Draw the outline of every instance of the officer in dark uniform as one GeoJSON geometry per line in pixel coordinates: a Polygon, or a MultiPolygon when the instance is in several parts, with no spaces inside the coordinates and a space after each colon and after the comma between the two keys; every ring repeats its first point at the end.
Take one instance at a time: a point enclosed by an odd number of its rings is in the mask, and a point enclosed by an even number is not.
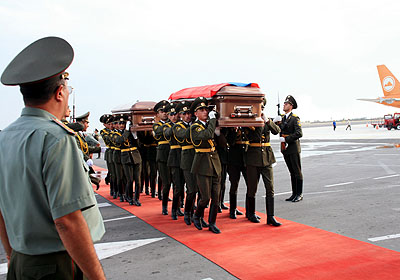
{"type": "Polygon", "coordinates": [[[228,158],[228,162],[227,171],[229,175],[230,187],[229,195],[230,205],[230,219],[236,219],[237,215],[243,215],[243,213],[237,209],[237,192],[239,184],[241,174],[242,174],[247,186],[247,179],[245,161],[247,148],[249,143],[245,136],[243,128],[238,127],[236,128],[227,128],[227,139],[229,147],[228,158]]]}
{"type": "MultiPolygon", "coordinates": [[[[166,107],[169,103],[168,101],[162,100],[155,105],[154,110],[157,114],[160,119],[161,120],[153,125],[153,136],[158,142],[156,160],[158,165],[158,169],[162,182],[163,189],[162,192],[162,215],[168,215],[168,198],[171,182],[170,175],[170,171],[167,165],[168,157],[170,149],[169,141],[165,137],[164,130],[167,126],[164,125],[169,121],[168,116],[166,111],[166,107]]],[[[160,198],[161,193],[161,189],[158,189],[158,194],[160,198]]]]}
{"type": "Polygon", "coordinates": [[[123,115],[119,122],[119,132],[120,130],[122,135],[115,134],[114,139],[115,143],[121,145],[121,162],[123,169],[126,182],[125,189],[125,194],[128,201],[130,205],[142,206],[139,200],[141,187],[141,181],[140,177],[142,160],[138,148],[138,143],[137,136],[136,132],[131,132],[131,129],[126,130],[126,123],[128,120],[128,115],[123,115]],[[133,181],[135,185],[135,196],[133,199],[133,181]]]}
{"type": "Polygon", "coordinates": [[[298,202],[303,199],[303,177],[301,169],[301,164],[300,155],[301,149],[299,140],[302,136],[302,131],[301,127],[300,118],[296,115],[292,113],[292,110],[297,108],[297,103],[293,96],[288,95],[284,102],[283,110],[286,114],[282,116],[282,120],[280,125],[281,131],[281,135],[280,139],[281,143],[281,151],[284,157],[284,159],[289,170],[291,178],[292,194],[286,201],[298,202]]]}
{"type": "MultiPolygon", "coordinates": [[[[169,168],[171,173],[171,177],[173,185],[173,199],[171,212],[171,216],[173,220],[177,220],[177,216],[184,216],[180,209],[180,196],[183,191],[184,187],[184,182],[183,173],[180,167],[181,147],[174,134],[172,129],[175,124],[179,119],[179,115],[176,109],[176,103],[169,103],[165,109],[168,114],[169,122],[165,123],[164,134],[165,138],[169,141],[170,149],[167,164],[169,168]]],[[[163,189],[163,195],[168,196],[169,190],[163,189]]]]}
{"type": "Polygon", "coordinates": [[[111,160],[111,150],[112,152],[111,145],[111,141],[110,137],[111,129],[111,115],[109,114],[105,114],[100,117],[100,122],[103,123],[104,127],[100,132],[100,134],[107,148],[104,154],[104,159],[106,162],[107,167],[108,171],[106,178],[105,177],[106,184],[110,183],[110,195],[113,196],[116,194],[117,190],[114,189],[114,182],[112,178],[113,176],[113,172],[114,166],[111,160]]]}
{"type": "Polygon", "coordinates": [[[215,148],[214,135],[216,124],[216,111],[209,111],[207,101],[204,97],[197,97],[190,108],[196,117],[196,121],[190,126],[190,137],[195,149],[195,154],[192,166],[191,171],[195,176],[197,185],[200,193],[200,200],[197,206],[193,219],[194,224],[197,229],[201,230],[203,226],[202,222],[205,209],[211,198],[211,202],[209,216],[209,230],[216,234],[221,232],[216,225],[216,221],[219,201],[220,189],[221,163],[217,152],[215,148]],[[210,121],[207,121],[207,117],[209,117],[210,121]]]}
{"type": "Polygon", "coordinates": [[[225,129],[221,129],[220,127],[217,127],[215,131],[214,140],[215,138],[216,145],[216,149],[218,153],[220,159],[221,165],[221,180],[220,193],[219,198],[220,200],[218,204],[218,213],[222,213],[223,208],[225,210],[230,209],[224,204],[224,200],[226,185],[227,172],[228,156],[228,145],[227,140],[225,134],[225,129]]]}
{"type": "Polygon", "coordinates": [[[180,115],[181,120],[176,123],[173,128],[174,135],[182,150],[181,153],[180,167],[183,172],[184,176],[184,180],[186,184],[186,198],[184,210],[184,220],[187,225],[191,225],[193,213],[194,213],[194,204],[198,190],[195,180],[194,176],[191,172],[191,168],[193,161],[195,152],[194,147],[190,139],[190,131],[191,119],[192,115],[190,111],[191,102],[187,101],[180,101],[176,107],[176,110],[180,115]]]}
{"type": "Polygon", "coordinates": [[[113,154],[113,159],[115,174],[115,183],[118,190],[118,195],[120,198],[120,202],[124,202],[126,200],[125,193],[124,180],[124,176],[123,169],[121,161],[121,144],[115,141],[116,137],[122,136],[123,131],[119,129],[120,122],[124,123],[125,121],[122,114],[118,114],[113,116],[113,130],[110,138],[112,146],[113,154]]]}
{"type": "MultiPolygon", "coordinates": [[[[145,171],[149,172],[148,177],[149,177],[149,181],[151,197],[155,199],[156,193],[156,189],[157,167],[156,157],[157,153],[157,142],[154,137],[151,131],[139,131],[137,132],[140,143],[143,145],[143,152],[145,155],[146,160],[148,165],[145,171]]],[[[146,195],[147,193],[147,186],[146,188],[146,195]]],[[[160,196],[161,198],[161,193],[160,196]]]]}

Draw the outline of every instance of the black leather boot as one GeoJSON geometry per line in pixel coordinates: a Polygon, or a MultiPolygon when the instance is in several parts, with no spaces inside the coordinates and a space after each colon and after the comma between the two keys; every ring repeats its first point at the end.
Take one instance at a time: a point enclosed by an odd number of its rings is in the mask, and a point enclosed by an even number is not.
{"type": "Polygon", "coordinates": [[[184,214],[179,207],[177,210],[177,215],[180,216],[184,216],[184,214]]]}
{"type": "Polygon", "coordinates": [[[298,202],[302,200],[303,200],[303,180],[301,179],[297,179],[296,182],[296,195],[293,199],[292,202],[298,202]]]}
{"type": "Polygon", "coordinates": [[[292,201],[296,196],[296,178],[293,176],[291,176],[291,181],[292,191],[292,195],[288,198],[284,200],[286,201],[292,201]]]}
{"type": "Polygon", "coordinates": [[[162,214],[164,215],[168,215],[168,211],[167,206],[163,205],[162,208],[162,214]]]}
{"type": "Polygon", "coordinates": [[[177,210],[172,208],[171,213],[172,220],[178,220],[177,214],[177,210]]]}
{"type": "Polygon", "coordinates": [[[201,218],[196,215],[195,213],[193,216],[193,221],[194,225],[198,230],[202,230],[202,224],[200,220],[201,218]]]}
{"type": "Polygon", "coordinates": [[[217,234],[221,233],[221,232],[216,225],[217,212],[218,206],[216,205],[212,205],[210,206],[209,219],[209,231],[210,231],[217,234]]]}
{"type": "Polygon", "coordinates": [[[187,225],[191,225],[191,215],[190,211],[188,214],[188,212],[184,212],[184,221],[187,225]]]}
{"type": "Polygon", "coordinates": [[[248,197],[248,214],[248,220],[254,223],[261,223],[257,215],[256,217],[255,210],[255,198],[248,197]]]}
{"type": "Polygon", "coordinates": [[[268,225],[277,226],[281,226],[281,223],[280,223],[275,219],[274,214],[274,197],[266,197],[266,205],[267,219],[267,223],[268,225]]]}
{"type": "Polygon", "coordinates": [[[209,227],[209,224],[204,221],[204,217],[201,217],[200,220],[202,227],[207,228],[209,227]]]}
{"type": "Polygon", "coordinates": [[[231,194],[229,195],[230,199],[230,217],[231,219],[235,219],[237,218],[236,214],[237,215],[236,211],[237,203],[237,195],[233,194],[231,194]]]}

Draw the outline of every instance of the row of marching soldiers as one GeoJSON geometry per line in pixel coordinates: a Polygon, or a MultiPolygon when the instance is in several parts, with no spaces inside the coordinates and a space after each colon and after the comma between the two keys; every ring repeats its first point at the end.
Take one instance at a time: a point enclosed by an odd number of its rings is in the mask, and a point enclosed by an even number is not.
{"type": "Polygon", "coordinates": [[[218,128],[217,123],[216,112],[209,109],[207,98],[199,97],[192,102],[184,101],[177,103],[170,103],[164,99],[155,105],[154,109],[160,121],[153,125],[153,134],[142,132],[132,132],[126,129],[126,121],[123,117],[104,115],[101,120],[107,127],[100,132],[108,148],[105,157],[111,176],[111,192],[115,199],[119,193],[121,201],[125,200],[134,205],[140,205],[139,196],[141,189],[140,171],[141,161],[138,149],[140,141],[145,146],[152,148],[153,158],[147,160],[152,164],[150,171],[153,183],[151,196],[155,197],[155,174],[157,168],[162,184],[162,190],[158,189],[158,196],[162,201],[162,215],[168,215],[169,192],[172,184],[173,192],[171,214],[172,220],[177,220],[182,215],[187,226],[193,224],[199,230],[207,228],[214,233],[221,233],[216,224],[217,214],[228,208],[223,204],[226,177],[229,173],[230,188],[229,195],[229,215],[230,219],[236,219],[238,215],[244,215],[237,208],[237,191],[242,173],[247,187],[246,200],[246,218],[251,222],[260,223],[260,217],[255,214],[255,198],[260,175],[262,177],[266,190],[266,200],[267,224],[274,226],[282,225],[274,218],[274,196],[272,164],[276,161],[269,141],[271,132],[275,135],[279,133],[280,129],[273,121],[265,119],[265,126],[258,127],[218,128]],[[185,188],[186,185],[186,198],[184,204],[184,213],[180,212],[185,188]],[[208,223],[204,220],[205,208],[209,208],[208,223]],[[132,198],[132,186],[135,180],[135,197],[132,198]],[[111,122],[117,128],[113,130],[109,126],[111,122]]]}

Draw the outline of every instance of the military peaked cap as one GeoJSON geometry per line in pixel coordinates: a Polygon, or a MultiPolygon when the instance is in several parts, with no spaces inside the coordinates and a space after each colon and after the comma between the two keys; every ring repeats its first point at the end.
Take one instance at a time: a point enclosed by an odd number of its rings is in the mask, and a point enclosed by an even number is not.
{"type": "Polygon", "coordinates": [[[1,82],[5,85],[22,85],[44,81],[52,78],[61,79],[66,77],[63,74],[72,62],[74,55],[73,49],[69,43],[63,39],[56,37],[47,37],[35,41],[19,53],[9,64],[4,71],[1,77],[1,82]]]}
{"type": "Polygon", "coordinates": [[[193,102],[190,109],[192,113],[197,111],[198,109],[203,108],[208,108],[208,100],[204,97],[197,97],[193,102]]]}
{"type": "Polygon", "coordinates": [[[165,108],[164,110],[169,114],[174,114],[179,113],[176,110],[176,105],[178,104],[174,103],[169,103],[165,108]]]}
{"type": "Polygon", "coordinates": [[[294,96],[288,95],[285,100],[284,103],[288,103],[292,105],[294,110],[295,109],[297,108],[297,103],[295,99],[292,97],[294,96]]]}
{"type": "Polygon", "coordinates": [[[188,101],[180,101],[177,105],[176,107],[176,111],[179,113],[190,112],[190,109],[192,102],[188,101]]]}
{"type": "Polygon", "coordinates": [[[90,112],[88,112],[75,118],[76,122],[77,121],[87,120],[90,114],[90,112]]]}
{"type": "Polygon", "coordinates": [[[165,111],[166,106],[170,103],[169,102],[165,100],[163,100],[159,102],[154,106],[154,111],[157,112],[160,110],[165,111]]]}
{"type": "Polygon", "coordinates": [[[118,115],[114,115],[114,117],[113,121],[116,122],[127,122],[129,118],[128,115],[124,114],[116,114],[118,115]]]}
{"type": "Polygon", "coordinates": [[[99,120],[101,123],[108,123],[111,115],[109,114],[105,114],[101,116],[99,120]]]}

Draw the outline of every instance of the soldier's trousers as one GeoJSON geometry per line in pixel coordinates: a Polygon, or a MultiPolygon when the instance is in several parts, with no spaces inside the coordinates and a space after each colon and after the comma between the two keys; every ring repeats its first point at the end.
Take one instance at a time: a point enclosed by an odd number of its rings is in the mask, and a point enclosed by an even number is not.
{"type": "Polygon", "coordinates": [[[13,250],[12,252],[10,264],[7,275],[7,280],[30,279],[40,279],[37,277],[41,276],[41,279],[57,279],[64,280],[75,279],[79,280],[82,279],[87,279],[83,274],[79,267],[74,262],[66,251],[40,255],[26,255],[13,250]]]}
{"type": "Polygon", "coordinates": [[[190,213],[192,211],[194,203],[198,189],[196,184],[195,177],[190,171],[191,170],[183,170],[183,172],[186,184],[186,198],[184,212],[190,213]]]}
{"type": "Polygon", "coordinates": [[[262,172],[263,167],[252,166],[248,166],[246,167],[247,179],[247,194],[246,196],[250,198],[255,198],[256,193],[261,172],[262,172]]]}
{"type": "Polygon", "coordinates": [[[298,153],[293,153],[295,154],[284,155],[284,159],[289,170],[291,176],[295,177],[294,178],[299,180],[303,180],[303,176],[301,170],[301,165],[300,154],[298,153]]]}
{"type": "MultiPolygon", "coordinates": [[[[180,200],[180,197],[184,189],[184,182],[183,173],[180,167],[176,167],[172,166],[174,167],[170,167],[171,173],[171,177],[173,184],[173,200],[172,209],[178,209],[180,200]]],[[[164,196],[164,191],[163,194],[164,196]]]]}
{"type": "Polygon", "coordinates": [[[274,197],[274,186],[273,173],[273,169],[271,165],[263,168],[262,167],[261,174],[264,184],[266,192],[266,197],[274,197]]]}
{"type": "Polygon", "coordinates": [[[131,199],[133,198],[133,182],[135,182],[135,199],[138,200],[140,195],[141,185],[141,180],[140,176],[141,170],[141,165],[140,163],[138,164],[123,164],[124,174],[126,181],[125,193],[128,198],[131,199]]]}
{"type": "Polygon", "coordinates": [[[242,174],[247,186],[247,178],[246,169],[244,166],[234,165],[228,165],[227,169],[228,175],[229,173],[230,189],[229,194],[232,195],[237,195],[237,191],[240,179],[240,175],[242,174]]]}
{"type": "Polygon", "coordinates": [[[170,170],[166,163],[167,162],[158,162],[158,168],[159,174],[161,178],[162,184],[162,204],[163,206],[167,206],[168,202],[168,200],[171,184],[170,174],[170,170]]]}
{"type": "Polygon", "coordinates": [[[115,177],[116,177],[115,173],[115,169],[114,164],[111,160],[107,159],[106,163],[108,171],[110,178],[110,187],[112,192],[116,192],[119,190],[116,187],[115,181],[116,181],[115,177]]]}
{"type": "Polygon", "coordinates": [[[153,161],[148,161],[150,172],[149,180],[150,182],[150,188],[152,196],[154,194],[155,196],[156,189],[155,191],[156,187],[157,169],[157,165],[155,160],[153,161]]]}
{"type": "Polygon", "coordinates": [[[115,183],[118,191],[120,195],[124,194],[123,177],[123,168],[121,163],[118,163],[114,162],[114,167],[116,178],[115,183]]]}
{"type": "MultiPolygon", "coordinates": [[[[195,176],[200,195],[200,200],[198,203],[197,208],[195,213],[197,217],[204,217],[204,211],[211,198],[210,212],[217,213],[217,209],[219,201],[220,189],[220,183],[221,177],[214,171],[213,176],[205,176],[198,174],[194,174],[195,176]]],[[[215,220],[211,220],[211,223],[215,223],[215,220]]]]}

